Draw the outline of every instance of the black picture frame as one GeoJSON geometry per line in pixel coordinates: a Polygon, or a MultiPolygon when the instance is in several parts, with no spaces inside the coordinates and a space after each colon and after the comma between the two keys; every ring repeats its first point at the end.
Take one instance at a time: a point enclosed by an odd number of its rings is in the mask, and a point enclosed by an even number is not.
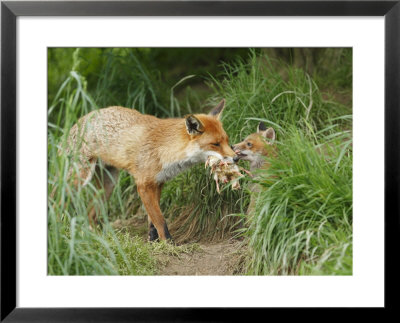
{"type": "MultiPolygon", "coordinates": [[[[17,2],[7,1],[1,2],[1,242],[1,322],[84,322],[88,321],[107,322],[150,321],[154,322],[223,321],[242,321],[242,315],[250,320],[258,315],[265,318],[265,309],[215,308],[211,309],[187,308],[81,308],[16,308],[17,291],[16,286],[16,161],[16,39],[17,35],[16,20],[18,16],[384,16],[385,24],[385,200],[385,310],[392,310],[396,305],[392,293],[399,284],[398,273],[394,273],[393,259],[398,257],[399,233],[399,180],[400,150],[399,141],[400,77],[400,0],[394,1],[86,1],[72,2],[42,1],[17,2]]],[[[158,293],[154,297],[169,297],[158,293]]]]}

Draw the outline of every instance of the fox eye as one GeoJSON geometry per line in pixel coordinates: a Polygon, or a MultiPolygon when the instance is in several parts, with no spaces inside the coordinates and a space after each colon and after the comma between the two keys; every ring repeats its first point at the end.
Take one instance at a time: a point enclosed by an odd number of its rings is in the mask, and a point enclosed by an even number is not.
{"type": "Polygon", "coordinates": [[[220,143],[212,143],[213,146],[215,146],[219,147],[220,145],[220,143]]]}
{"type": "Polygon", "coordinates": [[[247,146],[250,147],[252,147],[252,143],[248,142],[247,141],[247,146]]]}

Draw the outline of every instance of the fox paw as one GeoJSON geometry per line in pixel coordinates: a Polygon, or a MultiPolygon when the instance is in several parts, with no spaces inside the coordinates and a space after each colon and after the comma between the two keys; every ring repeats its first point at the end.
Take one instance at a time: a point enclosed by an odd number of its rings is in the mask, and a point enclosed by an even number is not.
{"type": "Polygon", "coordinates": [[[155,225],[151,225],[149,230],[148,239],[150,241],[154,241],[158,239],[159,237],[158,233],[155,227],[153,226],[155,225]]]}

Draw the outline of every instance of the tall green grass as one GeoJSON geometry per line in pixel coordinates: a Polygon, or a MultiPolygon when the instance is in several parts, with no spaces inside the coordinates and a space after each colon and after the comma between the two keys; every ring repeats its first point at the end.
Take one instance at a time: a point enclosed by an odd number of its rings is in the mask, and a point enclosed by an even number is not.
{"type": "MultiPolygon", "coordinates": [[[[255,130],[260,120],[275,128],[278,138],[279,156],[272,162],[271,171],[260,175],[261,192],[257,196],[256,208],[249,219],[245,216],[251,198],[255,198],[248,184],[252,182],[249,178],[241,180],[242,190],[232,191],[228,186],[218,195],[214,182],[202,164],[181,174],[164,185],[161,200],[161,207],[176,243],[227,238],[241,232],[251,251],[247,266],[249,274],[350,274],[352,269],[351,188],[351,118],[342,116],[351,115],[351,106],[338,103],[333,99],[326,101],[318,83],[301,69],[275,61],[255,50],[249,51],[248,57],[222,64],[219,72],[208,76],[208,84],[199,91],[186,85],[196,79],[189,73],[169,83],[163,82],[163,76],[145,59],[146,51],[125,49],[91,50],[91,54],[99,52],[101,56],[90,63],[82,49],[74,50],[71,68],[56,93],[48,94],[52,98],[48,111],[48,190],[53,193],[48,202],[48,272],[55,275],[76,274],[155,274],[158,267],[154,259],[155,246],[145,243],[138,233],[114,230],[111,225],[114,220],[131,218],[141,206],[133,179],[125,171],[120,173],[117,184],[108,203],[102,201],[102,191],[90,184],[83,188],[73,189],[67,179],[68,169],[73,160],[58,154],[58,149],[65,147],[68,131],[79,118],[92,110],[111,105],[132,107],[142,112],[163,117],[181,116],[189,112],[206,112],[224,97],[228,101],[221,119],[233,145],[255,130]],[[90,231],[87,217],[88,207],[91,202],[96,205],[104,226],[90,231]]],[[[345,77],[339,73],[334,78],[345,77]]]]}
{"type": "MultiPolygon", "coordinates": [[[[324,101],[318,85],[301,69],[291,67],[251,50],[247,59],[240,58],[234,63],[222,65],[221,75],[217,77],[210,76],[209,86],[215,91],[209,102],[209,106],[213,106],[222,98],[226,99],[226,107],[222,116],[222,122],[232,145],[242,140],[249,134],[256,131],[259,120],[263,120],[268,126],[272,126],[281,138],[288,125],[297,127],[302,131],[319,131],[333,122],[341,127],[351,127],[351,121],[339,117],[351,113],[351,108],[332,101],[324,101]]],[[[200,170],[201,166],[178,177],[164,186],[168,193],[164,194],[163,205],[167,215],[173,220],[179,213],[179,220],[172,229],[187,240],[213,237],[222,238],[244,225],[241,218],[226,215],[246,213],[250,198],[247,188],[247,180],[242,181],[242,190],[235,192],[227,189],[219,196],[215,191],[215,186],[210,177],[200,170]]]]}
{"type": "Polygon", "coordinates": [[[260,194],[255,194],[256,204],[249,220],[249,229],[246,233],[252,254],[249,266],[249,274],[343,274],[347,275],[352,274],[352,147],[351,133],[341,130],[336,126],[331,126],[318,132],[308,132],[293,126],[289,126],[278,145],[279,157],[270,160],[271,166],[268,170],[260,172],[260,178],[257,182],[262,188],[260,194]]]}
{"type": "Polygon", "coordinates": [[[256,131],[254,119],[262,119],[278,130],[285,124],[301,126],[305,120],[315,129],[320,129],[327,123],[330,118],[338,117],[349,113],[349,108],[336,102],[328,102],[322,99],[322,94],[316,82],[302,69],[286,65],[279,61],[272,60],[267,56],[261,56],[251,50],[248,60],[239,59],[235,64],[224,65],[224,77],[222,81],[213,78],[211,85],[218,97],[224,97],[227,101],[227,107],[223,117],[226,131],[230,134],[230,138],[234,143],[242,139],[246,134],[256,131]]]}
{"type": "Polygon", "coordinates": [[[113,275],[117,274],[134,275],[148,275],[158,273],[154,254],[159,253],[159,248],[152,244],[146,243],[141,235],[130,230],[115,231],[110,223],[117,219],[126,219],[132,217],[140,207],[140,201],[134,181],[126,172],[121,172],[115,189],[108,203],[104,203],[103,192],[90,183],[85,187],[74,187],[72,180],[78,170],[74,163],[77,156],[66,156],[67,139],[69,131],[79,118],[93,110],[110,105],[134,106],[143,113],[156,114],[166,117],[179,115],[183,113],[179,102],[173,92],[190,77],[183,78],[172,87],[165,90],[165,85],[157,79],[157,76],[146,68],[132,51],[120,49],[110,50],[102,60],[96,86],[90,85],[87,79],[80,73],[85,62],[81,56],[81,49],[73,50],[71,69],[55,94],[49,95],[52,99],[48,109],[48,190],[49,194],[48,205],[48,272],[52,275],[113,275]],[[96,208],[98,216],[103,226],[91,229],[89,224],[87,215],[92,205],[96,208]],[[130,73],[121,73],[125,69],[130,73]],[[73,172],[69,174],[72,166],[73,172]]]}
{"type": "Polygon", "coordinates": [[[62,85],[55,98],[54,104],[49,109],[48,154],[48,191],[51,193],[48,200],[48,275],[113,275],[130,274],[149,275],[157,272],[154,260],[151,256],[151,248],[138,237],[133,237],[126,233],[116,232],[112,229],[108,220],[109,205],[101,202],[102,192],[97,190],[91,183],[83,189],[80,185],[76,189],[68,177],[69,169],[73,164],[73,158],[67,158],[64,153],[59,154],[59,150],[65,151],[68,130],[79,117],[98,107],[86,90],[85,79],[81,77],[77,71],[73,70],[62,85]],[[91,230],[87,219],[88,207],[93,201],[104,224],[102,228],[97,230],[91,230]]]}

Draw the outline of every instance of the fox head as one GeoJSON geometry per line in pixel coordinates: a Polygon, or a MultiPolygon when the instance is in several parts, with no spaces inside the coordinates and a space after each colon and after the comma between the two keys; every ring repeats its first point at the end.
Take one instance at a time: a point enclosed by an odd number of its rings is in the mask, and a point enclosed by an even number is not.
{"type": "Polygon", "coordinates": [[[196,154],[204,162],[210,156],[216,156],[221,159],[225,159],[233,161],[233,158],[237,156],[230,146],[228,141],[228,137],[222,126],[220,119],[222,112],[225,107],[225,100],[223,99],[215,108],[211,110],[209,114],[193,114],[185,116],[186,130],[190,137],[191,149],[190,154],[196,154]]]}
{"type": "Polygon", "coordinates": [[[267,129],[264,123],[260,122],[257,128],[257,132],[253,133],[248,136],[241,142],[234,145],[233,148],[239,159],[250,161],[252,168],[261,166],[264,162],[264,157],[271,157],[275,155],[275,150],[273,146],[276,134],[273,128],[269,128],[267,129]]]}

